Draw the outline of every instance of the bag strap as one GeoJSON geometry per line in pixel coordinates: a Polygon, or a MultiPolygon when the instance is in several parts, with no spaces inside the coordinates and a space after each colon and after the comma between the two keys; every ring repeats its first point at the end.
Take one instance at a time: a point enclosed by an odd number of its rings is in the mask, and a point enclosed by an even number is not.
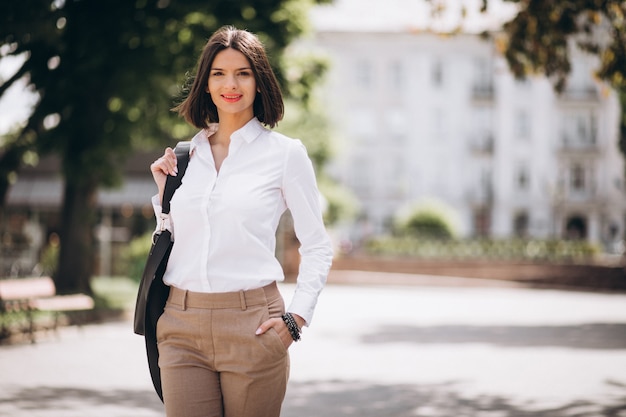
{"type": "Polygon", "coordinates": [[[178,172],[176,176],[167,176],[163,195],[162,206],[162,213],[167,215],[170,211],[170,201],[176,190],[182,183],[182,178],[185,173],[190,158],[190,154],[189,156],[191,141],[182,141],[177,144],[174,150],[177,158],[177,168],[178,172]]]}

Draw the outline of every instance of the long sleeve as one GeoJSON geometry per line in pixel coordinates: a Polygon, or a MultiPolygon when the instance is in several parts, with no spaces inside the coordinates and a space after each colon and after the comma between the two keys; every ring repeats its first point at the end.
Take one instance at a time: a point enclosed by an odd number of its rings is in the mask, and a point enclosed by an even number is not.
{"type": "Polygon", "coordinates": [[[301,258],[296,287],[293,298],[288,310],[303,317],[309,326],[318,297],[325,284],[332,261],[333,254],[331,243],[323,222],[319,193],[312,164],[301,141],[294,140],[290,147],[285,165],[283,189],[285,201],[293,217],[295,233],[301,245],[299,250],[301,258]]]}

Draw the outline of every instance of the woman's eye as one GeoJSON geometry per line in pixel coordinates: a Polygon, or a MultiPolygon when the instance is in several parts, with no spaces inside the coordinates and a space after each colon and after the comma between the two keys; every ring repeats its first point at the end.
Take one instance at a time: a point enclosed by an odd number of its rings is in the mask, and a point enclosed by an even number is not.
{"type": "Polygon", "coordinates": [[[238,74],[241,76],[249,76],[252,74],[248,71],[243,71],[238,74]]]}
{"type": "Polygon", "coordinates": [[[221,71],[217,71],[210,74],[212,76],[219,76],[224,74],[221,71]]]}

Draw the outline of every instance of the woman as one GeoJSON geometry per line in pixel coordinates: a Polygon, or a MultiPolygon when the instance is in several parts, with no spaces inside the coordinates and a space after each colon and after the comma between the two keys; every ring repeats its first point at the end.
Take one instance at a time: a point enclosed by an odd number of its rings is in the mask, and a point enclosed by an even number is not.
{"type": "MultiPolygon", "coordinates": [[[[282,119],[284,107],[281,92],[262,45],[254,34],[224,26],[210,38],[200,58],[196,75],[187,97],[175,110],[200,131],[192,140],[189,163],[181,185],[172,198],[170,217],[164,224],[173,234],[175,242],[163,280],[170,288],[170,297],[157,326],[158,348],[165,408],[168,417],[186,416],[261,417],[279,416],[289,373],[288,347],[300,338],[300,329],[310,323],[318,296],[324,285],[332,259],[331,245],[323,224],[313,168],[302,143],[267,129],[262,124],[273,127],[282,119]],[[282,269],[274,255],[276,230],[281,215],[287,208],[291,210],[296,234],[301,244],[301,263],[292,302],[286,311],[275,282],[284,280],[282,269]]],[[[166,176],[177,174],[175,153],[170,148],[150,167],[160,192],[152,201],[158,214],[166,176]]]]}

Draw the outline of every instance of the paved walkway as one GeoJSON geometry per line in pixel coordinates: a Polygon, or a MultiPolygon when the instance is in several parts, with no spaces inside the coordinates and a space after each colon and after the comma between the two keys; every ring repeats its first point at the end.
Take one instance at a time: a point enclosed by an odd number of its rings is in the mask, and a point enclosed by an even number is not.
{"type": "MultiPolygon", "coordinates": [[[[305,330],[303,341],[291,348],[292,374],[282,417],[403,417],[416,416],[477,417],[533,416],[566,417],[626,416],[626,295],[536,290],[513,287],[456,286],[451,280],[440,287],[425,279],[426,286],[377,286],[329,285],[323,293],[311,328],[305,330]]],[[[0,417],[163,417],[161,404],[152,390],[146,367],[142,339],[132,334],[130,321],[62,329],[59,337],[44,335],[36,345],[0,346],[0,417]]],[[[284,283],[280,288],[288,300],[294,287],[284,283]]]]}

